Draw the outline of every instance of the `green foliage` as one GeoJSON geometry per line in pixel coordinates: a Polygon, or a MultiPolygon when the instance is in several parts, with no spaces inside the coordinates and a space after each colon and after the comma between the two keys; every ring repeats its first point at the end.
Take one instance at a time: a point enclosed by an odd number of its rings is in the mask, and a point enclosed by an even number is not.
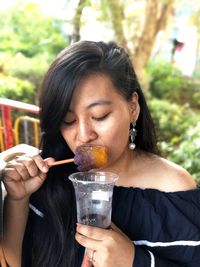
{"type": "Polygon", "coordinates": [[[179,71],[174,66],[169,63],[163,62],[157,62],[148,64],[147,71],[150,78],[149,93],[150,100],[149,101],[149,106],[156,125],[158,135],[159,147],[162,155],[167,158],[187,169],[196,180],[200,184],[200,166],[199,162],[200,152],[200,112],[197,111],[200,107],[200,83],[198,77],[187,78],[183,77],[179,71]]]}
{"type": "Polygon", "coordinates": [[[192,108],[200,108],[200,80],[197,76],[190,78],[183,77],[179,70],[178,70],[170,63],[165,62],[161,60],[160,62],[150,63],[147,68],[147,73],[149,77],[149,88],[150,94],[154,97],[178,103],[178,104],[183,105],[187,104],[192,108]]]}
{"type": "Polygon", "coordinates": [[[155,98],[154,98],[149,101],[149,106],[158,129],[159,141],[164,141],[170,143],[171,145],[175,145],[180,142],[181,138],[181,137],[187,130],[189,125],[195,125],[198,119],[198,116],[190,109],[186,106],[180,106],[174,103],[172,103],[166,100],[159,100],[155,98]]]}
{"type": "Polygon", "coordinates": [[[39,87],[43,78],[44,74],[48,68],[50,63],[52,59],[52,56],[46,53],[42,54],[44,55],[39,54],[32,58],[28,58],[23,55],[24,54],[18,53],[15,57],[11,56],[12,55],[6,54],[2,55],[0,59],[0,66],[2,66],[2,71],[5,75],[13,77],[16,77],[22,80],[26,80],[30,82],[32,84],[36,92],[39,87]]]}
{"type": "Polygon", "coordinates": [[[17,78],[6,76],[5,76],[1,74],[0,77],[0,97],[5,98],[22,101],[23,102],[29,103],[33,103],[34,101],[34,86],[28,81],[24,81],[17,78]]]}
{"type": "Polygon", "coordinates": [[[200,146],[200,113],[195,112],[190,109],[189,106],[180,106],[174,103],[164,100],[159,100],[155,98],[149,100],[149,105],[151,113],[156,125],[158,136],[159,146],[162,155],[182,166],[188,170],[192,174],[195,179],[200,181],[200,166],[199,162],[200,146]]]}
{"type": "Polygon", "coordinates": [[[185,86],[185,81],[182,76],[182,75],[179,70],[178,70],[171,64],[170,63],[161,61],[162,62],[153,62],[148,65],[147,70],[148,74],[150,75],[150,79],[149,88],[152,95],[152,96],[156,97],[160,99],[164,99],[176,101],[179,101],[180,96],[182,88],[185,86]]]}
{"type": "Polygon", "coordinates": [[[195,109],[199,109],[200,107],[200,79],[198,78],[193,77],[191,78],[186,80],[185,86],[182,90],[181,95],[180,97],[182,102],[184,101],[188,103],[189,103],[190,107],[195,109]]]}
{"type": "Polygon", "coordinates": [[[31,3],[27,4],[22,4],[19,0],[17,5],[6,12],[0,14],[0,23],[1,27],[0,38],[0,61],[1,87],[1,96],[31,103],[34,103],[37,95],[37,91],[43,78],[44,74],[52,61],[55,57],[67,44],[67,40],[62,28],[63,28],[63,23],[57,19],[49,17],[45,17],[40,11],[39,7],[35,4],[31,3]]]}
{"type": "Polygon", "coordinates": [[[183,139],[178,147],[170,153],[169,158],[171,160],[178,163],[190,172],[198,183],[199,185],[200,183],[200,165],[199,161],[200,157],[200,123],[197,123],[195,127],[190,127],[183,138],[183,139]]]}
{"type": "Polygon", "coordinates": [[[37,5],[32,3],[30,3],[25,5],[19,4],[6,13],[1,12],[0,17],[1,32],[0,37],[0,52],[10,52],[11,54],[15,54],[19,52],[23,54],[27,57],[32,57],[40,53],[46,52],[56,54],[67,44],[66,39],[62,31],[62,24],[59,20],[48,17],[43,17],[37,5]]]}

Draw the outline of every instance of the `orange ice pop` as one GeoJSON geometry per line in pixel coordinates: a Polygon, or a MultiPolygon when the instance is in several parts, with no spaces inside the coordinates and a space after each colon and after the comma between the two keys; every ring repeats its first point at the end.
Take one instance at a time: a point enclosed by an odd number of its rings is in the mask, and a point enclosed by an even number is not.
{"type": "Polygon", "coordinates": [[[98,146],[84,145],[86,146],[81,146],[76,149],[75,153],[75,157],[71,159],[68,159],[54,162],[47,165],[52,166],[74,162],[77,166],[78,164],[78,170],[83,171],[87,171],[93,169],[98,168],[107,164],[108,160],[108,156],[107,149],[105,146],[98,146]]]}

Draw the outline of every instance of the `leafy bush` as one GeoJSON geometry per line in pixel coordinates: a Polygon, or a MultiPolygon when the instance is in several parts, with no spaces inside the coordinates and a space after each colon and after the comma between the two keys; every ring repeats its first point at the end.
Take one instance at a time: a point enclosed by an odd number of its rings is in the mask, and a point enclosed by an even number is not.
{"type": "Polygon", "coordinates": [[[161,61],[162,62],[158,62],[150,63],[147,68],[147,71],[150,77],[149,85],[149,89],[152,95],[152,96],[156,97],[160,99],[164,99],[168,100],[179,101],[182,88],[185,86],[185,81],[182,76],[181,72],[178,70],[171,64],[167,62],[161,61]]]}
{"type": "Polygon", "coordinates": [[[30,82],[25,80],[21,80],[17,78],[5,76],[1,74],[0,77],[0,97],[7,98],[15,100],[17,100],[28,103],[34,103],[34,86],[30,82]]]}
{"type": "Polygon", "coordinates": [[[149,100],[149,105],[151,113],[156,125],[158,136],[158,144],[162,155],[187,169],[191,173],[195,179],[200,181],[200,166],[199,162],[200,150],[200,113],[195,112],[190,109],[189,106],[180,106],[174,103],[171,103],[165,100],[159,100],[155,98],[149,100]]]}
{"type": "Polygon", "coordinates": [[[39,8],[38,4],[30,3],[27,4],[17,1],[16,6],[12,7],[6,12],[0,12],[0,19],[1,30],[0,37],[0,71],[1,79],[0,84],[0,96],[18,100],[24,102],[35,103],[34,99],[37,99],[37,90],[43,78],[44,74],[55,56],[67,45],[68,41],[63,30],[63,21],[53,18],[44,16],[39,8]]]}
{"type": "Polygon", "coordinates": [[[181,98],[182,102],[188,102],[191,108],[199,109],[200,107],[200,79],[197,79],[193,77],[192,78],[188,78],[186,81],[185,86],[182,91],[181,96],[181,98]]]}
{"type": "Polygon", "coordinates": [[[198,183],[199,185],[200,183],[200,132],[200,122],[198,122],[195,127],[190,127],[183,138],[179,146],[170,153],[168,158],[173,161],[176,162],[182,166],[189,171],[198,183]]]}
{"type": "Polygon", "coordinates": [[[1,12],[0,17],[1,32],[0,37],[0,52],[9,52],[12,54],[21,53],[27,57],[33,57],[38,54],[45,53],[45,52],[56,55],[62,49],[67,45],[67,39],[63,31],[63,22],[57,19],[49,17],[44,16],[41,12],[38,5],[33,3],[24,4],[22,3],[17,3],[16,5],[6,12],[1,12]]]}
{"type": "Polygon", "coordinates": [[[187,105],[183,106],[177,105],[179,104],[172,103],[166,100],[159,100],[155,98],[152,98],[149,102],[149,106],[156,125],[158,129],[159,141],[163,141],[173,144],[171,145],[175,145],[180,142],[181,139],[183,134],[187,131],[190,126],[191,125],[195,125],[200,117],[190,109],[187,105]]]}
{"type": "Polygon", "coordinates": [[[14,57],[8,54],[2,54],[0,60],[0,65],[2,69],[2,72],[4,75],[18,78],[22,80],[26,80],[33,84],[35,88],[35,96],[37,93],[37,89],[38,89],[40,85],[44,75],[49,66],[51,61],[52,61],[52,56],[48,54],[38,55],[33,58],[28,58],[26,57],[22,54],[19,53],[14,57]]]}

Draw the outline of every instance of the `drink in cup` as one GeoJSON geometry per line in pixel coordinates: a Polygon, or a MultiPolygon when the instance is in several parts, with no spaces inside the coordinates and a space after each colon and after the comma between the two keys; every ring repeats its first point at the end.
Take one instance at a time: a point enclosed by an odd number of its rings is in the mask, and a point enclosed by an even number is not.
{"type": "Polygon", "coordinates": [[[77,219],[78,223],[98,227],[106,229],[110,227],[111,221],[112,202],[113,188],[115,183],[118,178],[117,174],[110,172],[78,172],[73,174],[68,177],[73,183],[75,190],[77,210],[77,219]]]}

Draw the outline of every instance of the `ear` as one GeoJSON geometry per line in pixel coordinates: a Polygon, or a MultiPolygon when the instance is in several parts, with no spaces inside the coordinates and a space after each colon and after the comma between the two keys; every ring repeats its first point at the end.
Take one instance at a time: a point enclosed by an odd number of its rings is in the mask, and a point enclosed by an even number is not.
{"type": "Polygon", "coordinates": [[[135,91],[132,95],[132,96],[129,102],[130,116],[131,122],[133,122],[137,121],[138,118],[140,113],[140,107],[138,99],[139,99],[138,95],[135,91]]]}

